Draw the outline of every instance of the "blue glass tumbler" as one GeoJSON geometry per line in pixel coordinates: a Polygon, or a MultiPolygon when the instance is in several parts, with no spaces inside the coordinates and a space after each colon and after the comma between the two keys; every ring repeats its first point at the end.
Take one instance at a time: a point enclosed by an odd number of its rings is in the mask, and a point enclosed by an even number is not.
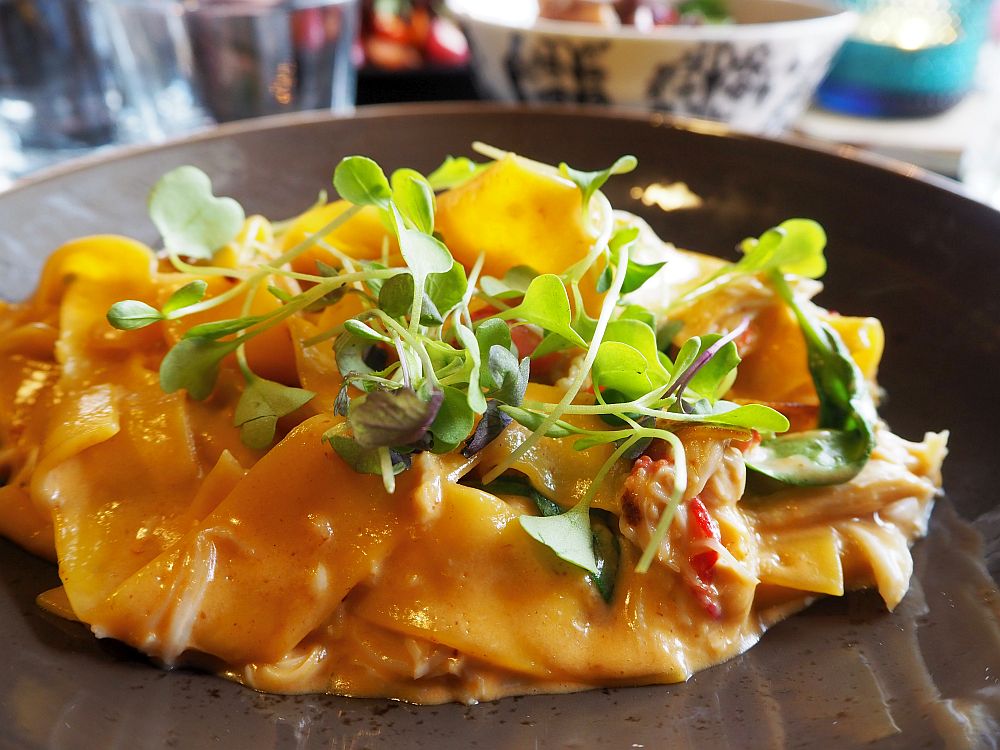
{"type": "Polygon", "coordinates": [[[848,0],[847,5],[859,13],[860,19],[854,34],[843,47],[817,94],[817,102],[824,108],[856,115],[878,117],[915,117],[932,115],[945,111],[960,101],[972,86],[980,47],[987,33],[991,0],[848,0]]]}

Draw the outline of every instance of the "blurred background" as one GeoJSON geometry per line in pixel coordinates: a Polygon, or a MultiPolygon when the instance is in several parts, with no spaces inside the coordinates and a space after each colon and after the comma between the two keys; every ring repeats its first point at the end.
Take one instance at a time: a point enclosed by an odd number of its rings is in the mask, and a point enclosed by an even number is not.
{"type": "Polygon", "coordinates": [[[356,105],[402,102],[491,99],[522,102],[604,105],[707,118],[744,131],[772,136],[802,135],[890,155],[963,180],[971,194],[1000,208],[1000,0],[463,0],[0,0],[0,191],[49,165],[127,145],[157,143],[224,123],[280,113],[321,110],[349,116],[356,105]]]}

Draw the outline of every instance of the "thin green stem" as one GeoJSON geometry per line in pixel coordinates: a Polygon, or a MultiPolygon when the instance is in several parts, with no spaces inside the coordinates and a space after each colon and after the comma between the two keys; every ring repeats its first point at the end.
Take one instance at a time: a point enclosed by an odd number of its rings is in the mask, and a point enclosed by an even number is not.
{"type": "Polygon", "coordinates": [[[484,477],[483,482],[487,484],[494,480],[510,467],[537,443],[548,430],[562,415],[577,396],[590,372],[595,360],[606,329],[614,310],[624,282],[628,259],[629,251],[625,247],[620,255],[611,286],[605,298],[592,341],[576,376],[561,400],[543,421],[539,428],[484,477]]]}
{"type": "Polygon", "coordinates": [[[637,573],[646,573],[664,540],[681,501],[687,488],[687,476],[686,457],[684,447],[679,438],[672,433],[664,431],[658,431],[671,445],[673,453],[674,475],[674,486],[670,497],[657,524],[649,542],[639,560],[635,569],[637,573]]]}

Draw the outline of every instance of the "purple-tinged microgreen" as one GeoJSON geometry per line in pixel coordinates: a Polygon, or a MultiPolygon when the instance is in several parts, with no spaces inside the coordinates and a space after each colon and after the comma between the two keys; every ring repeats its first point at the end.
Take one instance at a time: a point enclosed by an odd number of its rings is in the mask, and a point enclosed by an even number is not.
{"type": "Polygon", "coordinates": [[[334,402],[333,413],[338,416],[347,416],[349,410],[350,400],[350,386],[349,381],[345,380],[338,391],[337,395],[334,402]]]}
{"type": "Polygon", "coordinates": [[[749,318],[744,318],[739,325],[726,335],[711,334],[703,337],[692,337],[682,346],[676,358],[674,378],[664,396],[665,398],[676,395],[678,399],[682,398],[687,387],[713,401],[721,396],[732,384],[735,374],[735,370],[741,360],[734,342],[749,326],[749,318]]]}
{"type": "Polygon", "coordinates": [[[546,331],[560,335],[576,346],[585,348],[588,344],[572,327],[572,317],[569,300],[564,283],[559,276],[552,274],[543,274],[532,280],[528,287],[520,304],[493,316],[501,320],[514,320],[539,326],[546,331]]]}
{"type": "Polygon", "coordinates": [[[249,447],[259,450],[267,449],[273,442],[278,419],[295,411],[312,399],[316,394],[307,390],[288,386],[258,377],[252,376],[248,380],[234,412],[234,425],[240,428],[241,441],[249,447]]]}
{"type": "Polygon", "coordinates": [[[245,220],[244,210],[234,199],[213,196],[211,181],[205,173],[193,166],[181,166],[165,174],[152,189],[148,203],[149,213],[169,252],[201,260],[211,260],[216,251],[232,241],[238,234],[245,220]]]}
{"type": "Polygon", "coordinates": [[[412,389],[403,387],[392,391],[378,390],[360,396],[351,402],[348,419],[354,438],[360,446],[367,448],[400,446],[414,442],[422,437],[435,419],[443,399],[443,393],[437,390],[427,402],[412,389]]]}
{"type": "Polygon", "coordinates": [[[461,452],[464,458],[471,458],[479,452],[499,436],[513,420],[511,416],[500,410],[500,403],[494,399],[489,399],[487,403],[487,407],[472,433],[466,441],[461,452]]]}
{"type": "Polygon", "coordinates": [[[451,189],[460,186],[490,166],[490,163],[482,164],[474,162],[466,157],[457,157],[448,156],[442,164],[427,176],[427,180],[434,191],[439,191],[451,189]]]}
{"type": "Polygon", "coordinates": [[[164,315],[158,310],[147,303],[137,300],[123,300],[113,304],[106,313],[106,317],[110,325],[117,329],[126,331],[139,329],[160,321],[164,319],[164,315]]]}

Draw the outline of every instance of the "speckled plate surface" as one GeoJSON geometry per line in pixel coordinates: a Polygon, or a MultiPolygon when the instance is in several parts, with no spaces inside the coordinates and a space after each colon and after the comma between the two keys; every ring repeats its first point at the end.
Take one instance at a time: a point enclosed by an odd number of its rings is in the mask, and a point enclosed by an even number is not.
{"type": "Polygon", "coordinates": [[[926,429],[952,429],[951,452],[944,469],[947,498],[935,509],[929,538],[916,544],[912,590],[892,615],[872,593],[822,601],[774,629],[751,651],[679,685],[507,699],[486,705],[429,707],[327,696],[265,696],[208,675],[185,671],[164,672],[121,644],[94,639],[83,627],[48,616],[33,605],[34,596],[57,583],[56,569],[0,539],[0,748],[144,749],[169,747],[340,749],[385,748],[843,748],[996,747],[1000,728],[1000,598],[986,561],[1000,570],[1000,462],[995,435],[1000,418],[996,381],[1000,366],[1000,214],[960,196],[945,181],[925,179],[915,168],[867,163],[800,146],[726,134],[716,127],[589,111],[525,110],[450,105],[435,107],[369,109],[346,121],[310,115],[259,122],[55,172],[0,197],[0,298],[18,299],[29,293],[44,257],[65,239],[93,232],[121,232],[152,242],[155,234],[145,212],[145,196],[158,175],[179,164],[196,164],[212,176],[218,193],[235,196],[251,211],[284,218],[311,204],[343,154],[367,153],[388,167],[411,166],[426,171],[478,138],[537,158],[597,169],[624,152],[639,156],[639,170],[608,185],[612,203],[645,216],[663,237],[680,245],[733,257],[734,243],[791,216],[815,217],[828,228],[830,270],[821,302],[844,313],[875,314],[885,322],[889,340],[880,379],[890,394],[883,413],[898,433],[917,438],[926,429]],[[700,208],[669,212],[640,203],[637,187],[683,180],[704,201],[700,208]]]}

